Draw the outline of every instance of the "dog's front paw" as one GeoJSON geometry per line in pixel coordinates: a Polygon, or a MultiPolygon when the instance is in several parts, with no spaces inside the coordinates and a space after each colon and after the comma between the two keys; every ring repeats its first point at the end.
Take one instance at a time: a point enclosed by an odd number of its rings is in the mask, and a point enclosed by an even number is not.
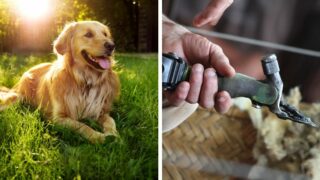
{"type": "Polygon", "coordinates": [[[95,133],[91,135],[88,139],[91,143],[95,144],[99,144],[100,142],[100,144],[104,142],[106,136],[102,133],[98,132],[95,132],[95,133]]]}
{"type": "Polygon", "coordinates": [[[107,136],[108,137],[110,136],[115,137],[119,137],[119,135],[117,131],[113,132],[108,131],[110,132],[106,133],[95,132],[89,139],[89,141],[94,144],[101,144],[105,142],[107,136]]]}
{"type": "Polygon", "coordinates": [[[2,92],[0,88],[0,111],[4,110],[7,107],[11,104],[17,101],[19,96],[17,96],[19,95],[13,92],[2,92]]]}
{"type": "Polygon", "coordinates": [[[104,133],[102,133],[106,136],[114,136],[119,137],[119,134],[115,127],[104,127],[103,130],[104,133]]]}

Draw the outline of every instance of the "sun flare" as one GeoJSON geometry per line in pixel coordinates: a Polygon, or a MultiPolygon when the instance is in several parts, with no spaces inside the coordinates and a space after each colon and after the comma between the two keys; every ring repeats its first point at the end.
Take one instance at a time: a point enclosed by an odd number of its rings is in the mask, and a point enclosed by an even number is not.
{"type": "Polygon", "coordinates": [[[14,0],[14,4],[16,8],[17,14],[19,14],[21,17],[34,20],[37,19],[44,17],[49,14],[50,8],[50,0],[14,0]]]}

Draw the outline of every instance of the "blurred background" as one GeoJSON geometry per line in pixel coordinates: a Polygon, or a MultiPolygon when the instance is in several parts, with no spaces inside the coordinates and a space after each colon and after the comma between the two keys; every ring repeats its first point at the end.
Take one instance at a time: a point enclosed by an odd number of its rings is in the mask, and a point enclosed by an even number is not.
{"type": "Polygon", "coordinates": [[[66,23],[71,21],[92,20],[97,20],[111,27],[112,32],[117,46],[117,51],[124,52],[154,52],[158,50],[158,35],[157,37],[158,27],[157,0],[0,0],[0,52],[19,53],[25,53],[52,52],[52,43],[66,23]]]}

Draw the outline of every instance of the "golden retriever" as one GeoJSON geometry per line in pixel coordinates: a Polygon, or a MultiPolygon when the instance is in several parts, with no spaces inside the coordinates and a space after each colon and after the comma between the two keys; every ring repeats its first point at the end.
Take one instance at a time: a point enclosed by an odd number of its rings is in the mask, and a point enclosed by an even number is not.
{"type": "Polygon", "coordinates": [[[54,42],[54,52],[58,55],[58,59],[52,63],[46,63],[35,66],[26,72],[12,90],[4,89],[0,89],[0,108],[3,108],[9,104],[19,99],[38,107],[43,111],[46,117],[54,123],[72,129],[93,143],[102,143],[107,135],[117,135],[117,132],[114,120],[109,114],[113,101],[119,94],[120,85],[118,77],[112,70],[114,62],[113,54],[115,45],[108,27],[96,21],[83,21],[81,22],[74,22],[66,25],[60,35],[54,42]],[[103,129],[103,133],[94,130],[80,121],[85,118],[89,118],[96,119],[103,129]]]}

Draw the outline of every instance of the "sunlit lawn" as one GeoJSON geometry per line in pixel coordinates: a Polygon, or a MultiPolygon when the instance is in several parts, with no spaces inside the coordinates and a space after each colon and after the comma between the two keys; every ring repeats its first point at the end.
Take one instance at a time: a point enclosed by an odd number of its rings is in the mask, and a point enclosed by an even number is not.
{"type": "MultiPolygon", "coordinates": [[[[116,139],[112,138],[108,138],[104,144],[98,145],[92,145],[83,138],[69,130],[58,127],[49,123],[42,117],[40,112],[26,105],[19,103],[0,113],[0,179],[6,178],[29,179],[70,179],[74,178],[89,179],[154,179],[158,177],[157,172],[157,157],[158,159],[157,146],[158,141],[157,134],[158,100],[157,83],[157,56],[154,54],[145,54],[141,55],[131,54],[121,54],[116,57],[118,61],[116,70],[120,76],[121,84],[121,98],[115,103],[112,115],[116,122],[121,138],[116,139]]],[[[17,81],[24,71],[36,64],[43,62],[51,61],[55,59],[55,55],[17,56],[5,54],[0,56],[0,86],[12,87],[17,81]]],[[[96,124],[91,124],[91,126],[96,126],[96,124]]]]}

